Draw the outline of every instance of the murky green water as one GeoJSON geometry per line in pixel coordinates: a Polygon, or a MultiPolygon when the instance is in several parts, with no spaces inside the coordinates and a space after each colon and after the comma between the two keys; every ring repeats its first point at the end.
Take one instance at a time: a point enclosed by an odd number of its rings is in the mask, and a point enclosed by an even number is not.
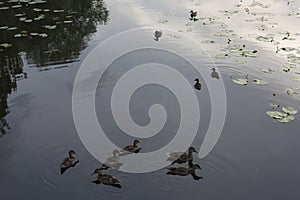
{"type": "MultiPolygon", "coordinates": [[[[300,18],[300,2],[275,0],[263,1],[183,1],[148,1],[144,0],[106,1],[36,1],[0,1],[0,153],[0,196],[6,199],[61,199],[65,198],[72,199],[168,199],[191,198],[214,199],[296,199],[299,195],[298,185],[300,176],[298,153],[300,148],[299,125],[299,114],[294,111],[300,109],[299,98],[300,29],[298,26],[300,18]],[[90,183],[94,178],[89,175],[102,164],[91,156],[79,139],[73,119],[72,108],[72,98],[73,84],[78,70],[82,62],[97,44],[116,34],[131,28],[156,27],[157,30],[171,29],[180,34],[184,34],[200,43],[203,48],[195,53],[175,34],[162,34],[158,41],[152,42],[169,44],[177,53],[195,58],[206,57],[202,62],[203,67],[212,68],[216,65],[225,84],[227,100],[227,110],[224,128],[217,144],[207,157],[193,159],[203,167],[196,173],[204,177],[201,181],[195,181],[191,176],[183,177],[166,176],[167,168],[144,174],[131,174],[113,170],[106,171],[118,177],[123,185],[121,189],[90,183]],[[78,153],[79,164],[61,175],[59,166],[71,148],[78,153]],[[191,9],[199,12],[195,21],[189,19],[191,9]],[[267,111],[279,111],[271,114],[275,119],[267,115],[267,111]],[[289,113],[284,107],[290,106],[289,113]]],[[[201,146],[211,115],[209,92],[200,74],[187,64],[170,55],[166,56],[158,51],[148,50],[130,53],[113,63],[103,76],[97,88],[96,99],[97,116],[101,125],[109,134],[109,138],[121,147],[131,143],[134,137],[124,134],[114,123],[110,109],[110,95],[117,80],[134,65],[154,61],[166,63],[184,75],[192,84],[195,77],[200,77],[203,88],[197,94],[201,115],[200,128],[193,144],[198,150],[201,146]]],[[[171,140],[179,126],[180,116],[179,103],[168,89],[156,85],[142,87],[135,93],[130,104],[133,121],[142,126],[149,123],[148,109],[152,104],[162,104],[168,113],[168,120],[160,133],[151,138],[141,139],[142,153],[159,149],[171,140]]],[[[117,50],[119,43],[112,43],[103,55],[99,55],[99,59],[117,50]]],[[[153,39],[155,32],[145,32],[144,37],[153,39]]],[[[186,89],[179,85],[179,89],[186,89]]]]}

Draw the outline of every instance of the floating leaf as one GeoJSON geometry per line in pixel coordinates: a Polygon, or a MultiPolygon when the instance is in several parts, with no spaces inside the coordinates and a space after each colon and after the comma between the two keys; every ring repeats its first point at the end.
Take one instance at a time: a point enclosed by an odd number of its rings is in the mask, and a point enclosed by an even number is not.
{"type": "Polygon", "coordinates": [[[23,6],[21,5],[15,5],[10,8],[21,8],[23,6]]]}
{"type": "Polygon", "coordinates": [[[68,24],[74,22],[72,20],[68,20],[63,22],[66,24],[68,24]]]}
{"type": "Polygon", "coordinates": [[[257,79],[253,79],[252,83],[253,81],[253,84],[260,85],[267,85],[268,83],[268,82],[263,80],[257,79]]]}
{"type": "Polygon", "coordinates": [[[270,107],[274,108],[272,109],[278,108],[281,106],[277,104],[269,103],[270,107]]]}
{"type": "Polygon", "coordinates": [[[10,28],[7,26],[2,26],[1,28],[0,26],[0,30],[4,30],[10,28]]]}
{"type": "Polygon", "coordinates": [[[272,118],[277,119],[281,119],[287,116],[287,114],[279,111],[267,111],[266,114],[272,118]]]}
{"type": "Polygon", "coordinates": [[[261,70],[262,72],[271,74],[272,73],[276,71],[270,68],[266,68],[268,69],[263,69],[261,70]]]}
{"type": "Polygon", "coordinates": [[[12,44],[8,43],[3,43],[1,44],[0,45],[1,46],[5,48],[8,48],[12,46],[12,44]]]}
{"type": "Polygon", "coordinates": [[[249,81],[246,79],[233,79],[233,82],[240,85],[247,85],[249,81]]]}
{"type": "Polygon", "coordinates": [[[216,42],[212,40],[203,40],[205,41],[201,41],[201,43],[206,44],[214,44],[216,42]]]}
{"type": "Polygon", "coordinates": [[[23,22],[30,23],[34,20],[30,19],[28,19],[23,22]]]}
{"type": "Polygon", "coordinates": [[[22,37],[22,34],[16,34],[13,36],[17,38],[22,37]]]}
{"type": "Polygon", "coordinates": [[[215,56],[217,59],[227,59],[231,57],[229,54],[219,54],[215,56]]]}
{"type": "Polygon", "coordinates": [[[284,123],[288,123],[296,119],[295,118],[293,115],[289,115],[281,119],[278,119],[279,122],[284,123]]]}
{"type": "Polygon", "coordinates": [[[290,115],[294,115],[298,113],[298,110],[296,108],[289,106],[283,106],[282,109],[282,111],[290,115]]]}
{"type": "Polygon", "coordinates": [[[7,29],[8,31],[17,30],[17,27],[11,27],[7,29]]]}
{"type": "Polygon", "coordinates": [[[40,35],[39,33],[39,36],[44,38],[49,36],[45,33],[41,33],[40,35]]]}

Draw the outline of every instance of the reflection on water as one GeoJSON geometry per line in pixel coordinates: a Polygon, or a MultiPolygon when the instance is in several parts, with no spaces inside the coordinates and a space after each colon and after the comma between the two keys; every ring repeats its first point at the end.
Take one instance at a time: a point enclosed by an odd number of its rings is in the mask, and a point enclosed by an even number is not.
{"type": "Polygon", "coordinates": [[[96,32],[96,28],[98,24],[106,24],[108,20],[108,11],[102,0],[88,0],[84,1],[76,0],[67,0],[61,1],[57,0],[45,1],[31,1],[27,0],[19,1],[9,1],[1,2],[0,9],[0,133],[5,134],[6,130],[9,129],[9,125],[5,118],[9,111],[7,103],[7,98],[11,91],[17,88],[17,81],[27,78],[27,74],[23,70],[25,59],[29,66],[34,66],[39,68],[39,70],[49,70],[49,65],[54,65],[58,68],[66,67],[66,64],[76,61],[81,52],[87,45],[91,34],[96,32]]]}

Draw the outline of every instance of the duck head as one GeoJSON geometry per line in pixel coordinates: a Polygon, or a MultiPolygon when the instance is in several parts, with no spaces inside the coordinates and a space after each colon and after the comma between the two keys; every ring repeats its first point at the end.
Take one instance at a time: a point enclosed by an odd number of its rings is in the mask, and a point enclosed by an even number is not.
{"type": "Polygon", "coordinates": [[[113,150],[113,155],[114,157],[118,157],[120,154],[119,150],[113,150]]]}
{"type": "Polygon", "coordinates": [[[133,145],[136,146],[141,143],[140,142],[139,140],[138,140],[134,140],[133,145]]]}
{"type": "Polygon", "coordinates": [[[194,147],[189,147],[189,153],[194,153],[192,152],[198,153],[194,147]]]}
{"type": "Polygon", "coordinates": [[[196,81],[198,84],[199,80],[198,78],[197,78],[193,81],[196,81]]]}
{"type": "Polygon", "coordinates": [[[70,150],[69,152],[69,156],[70,158],[74,158],[76,154],[77,153],[73,150],[70,150]]]}

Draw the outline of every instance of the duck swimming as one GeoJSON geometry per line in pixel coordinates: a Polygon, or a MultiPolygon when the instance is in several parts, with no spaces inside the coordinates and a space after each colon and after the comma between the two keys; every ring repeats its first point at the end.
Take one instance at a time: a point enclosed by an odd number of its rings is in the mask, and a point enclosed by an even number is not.
{"type": "Polygon", "coordinates": [[[169,168],[167,169],[170,170],[166,173],[169,175],[188,176],[187,175],[191,174],[195,180],[198,180],[204,177],[200,177],[195,174],[195,170],[197,169],[201,169],[201,167],[197,164],[195,164],[188,168],[183,167],[173,168],[175,167],[169,168]]]}
{"type": "Polygon", "coordinates": [[[68,168],[73,167],[80,161],[75,158],[76,152],[72,150],[70,150],[69,153],[69,157],[65,158],[61,164],[60,166],[61,172],[62,175],[68,168]]]}
{"type": "Polygon", "coordinates": [[[109,185],[115,187],[121,188],[122,187],[120,181],[118,179],[111,175],[107,174],[103,174],[101,170],[102,169],[95,169],[94,173],[91,175],[96,174],[98,174],[97,179],[98,180],[92,181],[92,182],[98,185],[99,184],[109,185]]]}
{"type": "Polygon", "coordinates": [[[158,41],[161,36],[162,38],[162,31],[155,31],[154,36],[155,37],[154,40],[157,41],[158,41]]]}
{"type": "Polygon", "coordinates": [[[198,90],[201,90],[201,86],[202,88],[200,81],[199,83],[199,79],[197,78],[193,81],[196,81],[195,85],[194,83],[194,88],[198,90]]]}
{"type": "Polygon", "coordinates": [[[197,153],[197,152],[194,147],[189,147],[188,152],[189,153],[184,153],[174,161],[173,160],[172,165],[176,163],[181,164],[188,162],[189,162],[189,165],[192,165],[193,157],[192,153],[195,153],[193,152],[197,153]]]}
{"type": "Polygon", "coordinates": [[[190,19],[193,20],[195,19],[197,15],[197,11],[195,11],[191,10],[190,13],[190,19]]]}
{"type": "Polygon", "coordinates": [[[117,169],[118,170],[123,164],[124,163],[120,163],[120,159],[119,154],[120,156],[120,151],[118,150],[114,150],[113,152],[113,156],[108,158],[107,159],[105,163],[104,162],[100,168],[101,170],[105,170],[111,168],[117,169]]]}
{"type": "Polygon", "coordinates": [[[212,68],[212,70],[211,77],[214,78],[219,79],[219,73],[215,71],[217,70],[214,68],[212,68]]]}
{"type": "Polygon", "coordinates": [[[138,144],[140,144],[140,141],[138,140],[134,140],[133,145],[130,145],[126,146],[121,150],[120,155],[126,155],[132,153],[138,153],[141,149],[142,148],[138,147],[138,144]]]}

